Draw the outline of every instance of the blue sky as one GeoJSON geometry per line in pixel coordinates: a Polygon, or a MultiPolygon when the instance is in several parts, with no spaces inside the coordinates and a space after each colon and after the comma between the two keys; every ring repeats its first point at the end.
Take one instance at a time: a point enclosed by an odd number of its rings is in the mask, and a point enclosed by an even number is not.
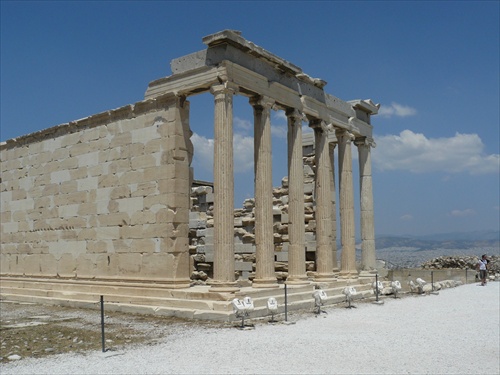
{"type": "MultiPolygon", "coordinates": [[[[500,125],[499,40],[500,1],[388,2],[378,1],[332,2],[298,1],[198,2],[194,1],[168,2],[85,2],[1,1],[1,141],[142,100],[149,81],[171,74],[170,60],[203,49],[202,37],[224,29],[239,29],[245,38],[302,68],[305,73],[328,81],[325,91],[344,100],[369,99],[381,104],[380,114],[372,119],[377,147],[372,151],[375,212],[375,230],[377,234],[426,234],[499,228],[500,125]]],[[[252,111],[245,96],[235,98],[236,205],[253,194],[253,166],[252,111]]],[[[206,94],[191,97],[191,127],[196,148],[194,162],[195,178],[212,180],[213,97],[206,94]]],[[[273,181],[277,186],[286,172],[286,121],[281,111],[273,114],[273,181]]],[[[359,207],[356,167],[356,203],[359,207]]]]}

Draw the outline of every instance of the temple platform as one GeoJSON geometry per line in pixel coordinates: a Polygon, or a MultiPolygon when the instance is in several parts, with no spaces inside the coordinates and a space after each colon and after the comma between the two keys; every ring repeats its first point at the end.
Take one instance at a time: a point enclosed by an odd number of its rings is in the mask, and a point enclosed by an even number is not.
{"type": "Polygon", "coordinates": [[[2,300],[45,304],[94,309],[100,309],[100,296],[103,296],[105,310],[141,314],[169,316],[190,319],[221,321],[234,321],[238,319],[233,312],[232,300],[235,298],[242,299],[247,296],[252,298],[255,308],[247,318],[257,318],[270,316],[267,306],[267,300],[271,297],[277,298],[278,306],[278,314],[285,313],[285,290],[286,288],[287,311],[314,309],[313,294],[317,285],[328,294],[324,305],[345,303],[346,298],[342,291],[347,285],[355,287],[358,293],[354,299],[374,298],[370,278],[348,279],[340,279],[333,281],[317,283],[313,281],[306,285],[288,285],[280,284],[275,288],[255,288],[251,286],[243,286],[235,293],[209,291],[211,286],[194,286],[182,289],[171,289],[156,283],[139,283],[68,279],[59,279],[20,277],[0,277],[0,296],[2,300]]]}

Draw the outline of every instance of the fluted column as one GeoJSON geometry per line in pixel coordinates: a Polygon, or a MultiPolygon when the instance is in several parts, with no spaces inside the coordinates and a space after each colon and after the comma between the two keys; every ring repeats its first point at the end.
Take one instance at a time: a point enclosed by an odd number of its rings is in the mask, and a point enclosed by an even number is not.
{"type": "Polygon", "coordinates": [[[339,273],[337,249],[337,222],[336,195],[335,172],[335,158],[334,154],[336,143],[330,141],[329,145],[330,165],[329,172],[330,170],[330,179],[331,197],[332,201],[331,205],[332,211],[332,248],[333,270],[334,275],[339,273]]]}
{"type": "Polygon", "coordinates": [[[307,284],[307,279],[305,261],[305,228],[304,205],[304,185],[302,151],[302,114],[297,109],[288,109],[286,113],[288,120],[288,178],[289,193],[288,214],[289,219],[288,226],[289,243],[288,256],[288,277],[286,282],[289,284],[307,284]]]}
{"type": "Polygon", "coordinates": [[[344,130],[337,131],[339,164],[339,181],[340,209],[341,231],[341,238],[342,248],[340,277],[346,278],[357,277],[355,250],[355,230],[354,207],[353,181],[352,172],[352,158],[351,143],[354,137],[348,132],[344,130]]]}
{"type": "Polygon", "coordinates": [[[278,287],[277,280],[275,275],[274,256],[273,219],[273,196],[272,173],[272,151],[270,113],[273,103],[275,102],[266,97],[251,98],[249,103],[253,106],[254,112],[254,161],[255,183],[255,233],[256,255],[256,271],[253,283],[253,287],[278,287]]]}
{"type": "Polygon", "coordinates": [[[360,183],[360,224],[362,244],[361,267],[362,271],[374,271],[376,268],[376,253],[375,244],[374,221],[373,196],[372,187],[371,158],[371,147],[375,147],[374,141],[365,137],[360,137],[355,140],[355,145],[358,147],[360,183]]]}
{"type": "Polygon", "coordinates": [[[235,280],[234,239],[234,185],[233,162],[233,96],[236,90],[230,83],[211,86],[211,92],[214,96],[215,104],[214,127],[214,250],[214,277],[210,291],[238,291],[235,280]]]}
{"type": "Polygon", "coordinates": [[[326,124],[320,120],[312,120],[310,126],[314,129],[315,139],[315,162],[316,166],[315,181],[315,193],[316,245],[316,278],[323,280],[334,280],[333,272],[332,243],[332,222],[331,218],[332,210],[332,204],[330,182],[330,160],[326,124]]]}

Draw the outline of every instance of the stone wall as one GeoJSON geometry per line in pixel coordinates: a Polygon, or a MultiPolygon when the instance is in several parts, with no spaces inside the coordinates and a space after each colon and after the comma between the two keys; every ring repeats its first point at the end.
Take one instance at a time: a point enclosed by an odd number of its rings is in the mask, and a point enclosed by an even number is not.
{"type": "Polygon", "coordinates": [[[184,284],[189,281],[188,223],[190,175],[189,166],[193,152],[189,137],[188,103],[173,95],[167,95],[96,115],[8,141],[0,146],[1,158],[1,275],[135,280],[157,280],[184,284]]]}

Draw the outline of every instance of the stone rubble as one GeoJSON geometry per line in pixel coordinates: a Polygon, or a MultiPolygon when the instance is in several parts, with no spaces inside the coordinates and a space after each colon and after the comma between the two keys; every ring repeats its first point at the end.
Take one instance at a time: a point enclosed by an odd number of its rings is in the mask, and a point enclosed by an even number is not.
{"type": "MultiPolygon", "coordinates": [[[[213,223],[213,205],[214,201],[213,186],[192,186],[191,193],[191,207],[189,221],[189,246],[192,269],[191,277],[193,285],[204,284],[213,276],[214,246],[213,238],[214,234],[213,223]]],[[[255,275],[255,198],[249,198],[244,201],[242,207],[234,210],[235,275],[237,280],[252,280],[255,275]]],[[[273,232],[275,252],[275,273],[278,281],[284,281],[288,275],[288,177],[284,177],[280,186],[273,188],[273,232]]],[[[312,273],[315,269],[316,231],[315,210],[313,200],[315,172],[315,159],[312,153],[312,146],[306,147],[304,149],[303,163],[304,177],[304,197],[306,264],[306,271],[312,273]]]]}
{"type": "MultiPolygon", "coordinates": [[[[444,269],[448,268],[457,269],[470,269],[475,270],[477,264],[479,260],[479,256],[441,256],[427,261],[421,265],[422,268],[427,269],[444,269]]],[[[489,268],[489,276],[495,278],[500,279],[500,257],[496,255],[488,256],[489,261],[490,259],[489,268]]]]}

